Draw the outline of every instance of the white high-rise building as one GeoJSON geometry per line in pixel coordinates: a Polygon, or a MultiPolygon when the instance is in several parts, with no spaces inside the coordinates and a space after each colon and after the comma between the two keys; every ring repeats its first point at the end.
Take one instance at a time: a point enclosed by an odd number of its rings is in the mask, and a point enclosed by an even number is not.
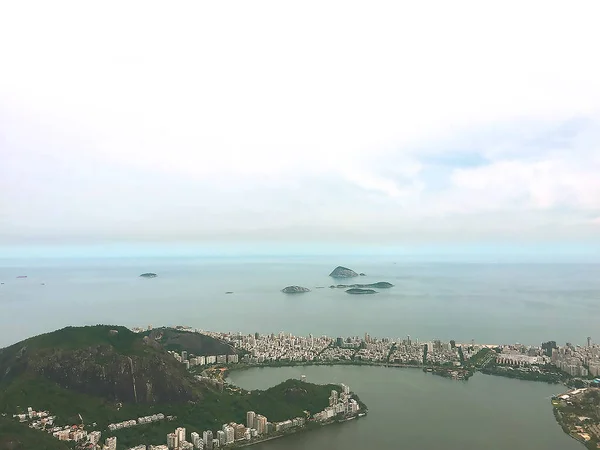
{"type": "Polygon", "coordinates": [[[177,433],[171,433],[167,434],[167,445],[169,449],[177,449],[179,446],[179,441],[177,433]]]}
{"type": "Polygon", "coordinates": [[[180,427],[175,430],[175,434],[177,434],[179,444],[180,443],[186,440],[186,429],[182,427],[180,427]]]}
{"type": "Polygon", "coordinates": [[[224,429],[226,440],[225,444],[230,444],[234,443],[235,439],[235,430],[232,426],[228,426],[224,429]]]}
{"type": "Polygon", "coordinates": [[[210,431],[204,431],[203,434],[204,447],[208,450],[211,450],[213,445],[213,435],[212,431],[208,430],[210,431]]]}
{"type": "Polygon", "coordinates": [[[266,431],[267,423],[267,419],[266,417],[261,415],[257,415],[256,418],[256,429],[258,434],[265,434],[267,430],[266,431]]]}
{"type": "Polygon", "coordinates": [[[255,428],[255,421],[256,415],[254,411],[249,411],[247,412],[246,423],[246,427],[249,428],[255,428]]]}
{"type": "Polygon", "coordinates": [[[216,434],[216,437],[219,442],[220,446],[224,446],[226,442],[226,436],[224,431],[220,430],[218,430],[216,434]]]}
{"type": "Polygon", "coordinates": [[[116,450],[117,446],[117,438],[115,437],[110,437],[106,439],[105,446],[105,450],[116,450]]]}
{"type": "Polygon", "coordinates": [[[201,439],[199,434],[197,432],[193,432],[190,434],[190,438],[193,445],[197,448],[198,448],[198,443],[199,443],[201,439]]]}

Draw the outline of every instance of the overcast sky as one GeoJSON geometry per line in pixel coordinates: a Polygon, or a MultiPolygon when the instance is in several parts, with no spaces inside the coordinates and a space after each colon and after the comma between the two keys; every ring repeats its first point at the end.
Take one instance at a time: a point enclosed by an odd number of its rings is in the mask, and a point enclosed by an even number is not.
{"type": "Polygon", "coordinates": [[[0,243],[126,241],[283,240],[287,241],[418,242],[507,241],[598,242],[600,238],[600,58],[599,1],[408,2],[248,1],[237,2],[59,1],[48,2],[4,1],[0,9],[0,243]]]}

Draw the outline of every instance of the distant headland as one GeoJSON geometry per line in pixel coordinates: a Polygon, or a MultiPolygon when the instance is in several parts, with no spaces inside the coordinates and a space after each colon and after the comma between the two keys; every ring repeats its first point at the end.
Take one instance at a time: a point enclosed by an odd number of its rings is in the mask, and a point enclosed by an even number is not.
{"type": "Polygon", "coordinates": [[[157,274],[155,273],[144,273],[139,276],[141,277],[148,278],[152,278],[157,277],[157,274]]]}

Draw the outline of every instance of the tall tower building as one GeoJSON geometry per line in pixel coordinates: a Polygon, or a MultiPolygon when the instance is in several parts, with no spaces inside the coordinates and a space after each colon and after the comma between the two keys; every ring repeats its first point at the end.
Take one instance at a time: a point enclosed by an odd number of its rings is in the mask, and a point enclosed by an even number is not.
{"type": "Polygon", "coordinates": [[[259,435],[260,434],[265,434],[267,430],[267,419],[266,417],[261,415],[257,415],[256,418],[256,429],[259,435]]]}
{"type": "Polygon", "coordinates": [[[177,433],[171,433],[167,434],[167,447],[170,449],[177,449],[179,446],[179,441],[177,433]]]}
{"type": "Polygon", "coordinates": [[[212,431],[208,430],[210,431],[204,431],[203,434],[204,447],[208,450],[212,450],[213,442],[213,435],[212,431]]]}
{"type": "Polygon", "coordinates": [[[216,434],[216,437],[219,443],[220,448],[226,444],[226,435],[224,431],[220,430],[218,430],[216,434]]]}
{"type": "Polygon", "coordinates": [[[587,346],[588,348],[591,347],[591,337],[587,337],[587,346]]]}
{"type": "Polygon", "coordinates": [[[180,443],[186,440],[186,429],[182,427],[180,427],[175,430],[175,434],[176,434],[178,439],[178,443],[180,443]]]}
{"type": "Polygon", "coordinates": [[[200,435],[196,432],[192,432],[190,436],[192,444],[194,445],[196,449],[199,448],[199,443],[201,440],[200,435]]]}
{"type": "Polygon", "coordinates": [[[255,428],[255,421],[256,415],[254,411],[248,411],[247,413],[246,420],[246,424],[247,428],[255,428]]]}

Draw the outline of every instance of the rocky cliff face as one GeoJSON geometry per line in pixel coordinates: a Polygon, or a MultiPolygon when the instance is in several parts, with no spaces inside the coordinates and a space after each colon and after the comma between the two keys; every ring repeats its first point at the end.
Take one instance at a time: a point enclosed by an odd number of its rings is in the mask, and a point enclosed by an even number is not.
{"type": "Polygon", "coordinates": [[[80,392],[122,402],[142,403],[180,402],[194,399],[192,383],[182,365],[178,363],[170,355],[154,352],[144,355],[125,356],[117,353],[109,346],[98,346],[67,351],[55,351],[41,357],[37,357],[29,361],[29,370],[49,380],[56,382],[59,386],[80,392]]]}
{"type": "Polygon", "coordinates": [[[181,402],[199,399],[202,389],[181,363],[177,362],[160,344],[150,338],[137,335],[123,328],[117,330],[99,326],[66,329],[29,339],[0,351],[0,387],[7,388],[13,381],[22,377],[33,377],[41,383],[48,381],[70,390],[119,402],[144,404],[181,402]]]}

